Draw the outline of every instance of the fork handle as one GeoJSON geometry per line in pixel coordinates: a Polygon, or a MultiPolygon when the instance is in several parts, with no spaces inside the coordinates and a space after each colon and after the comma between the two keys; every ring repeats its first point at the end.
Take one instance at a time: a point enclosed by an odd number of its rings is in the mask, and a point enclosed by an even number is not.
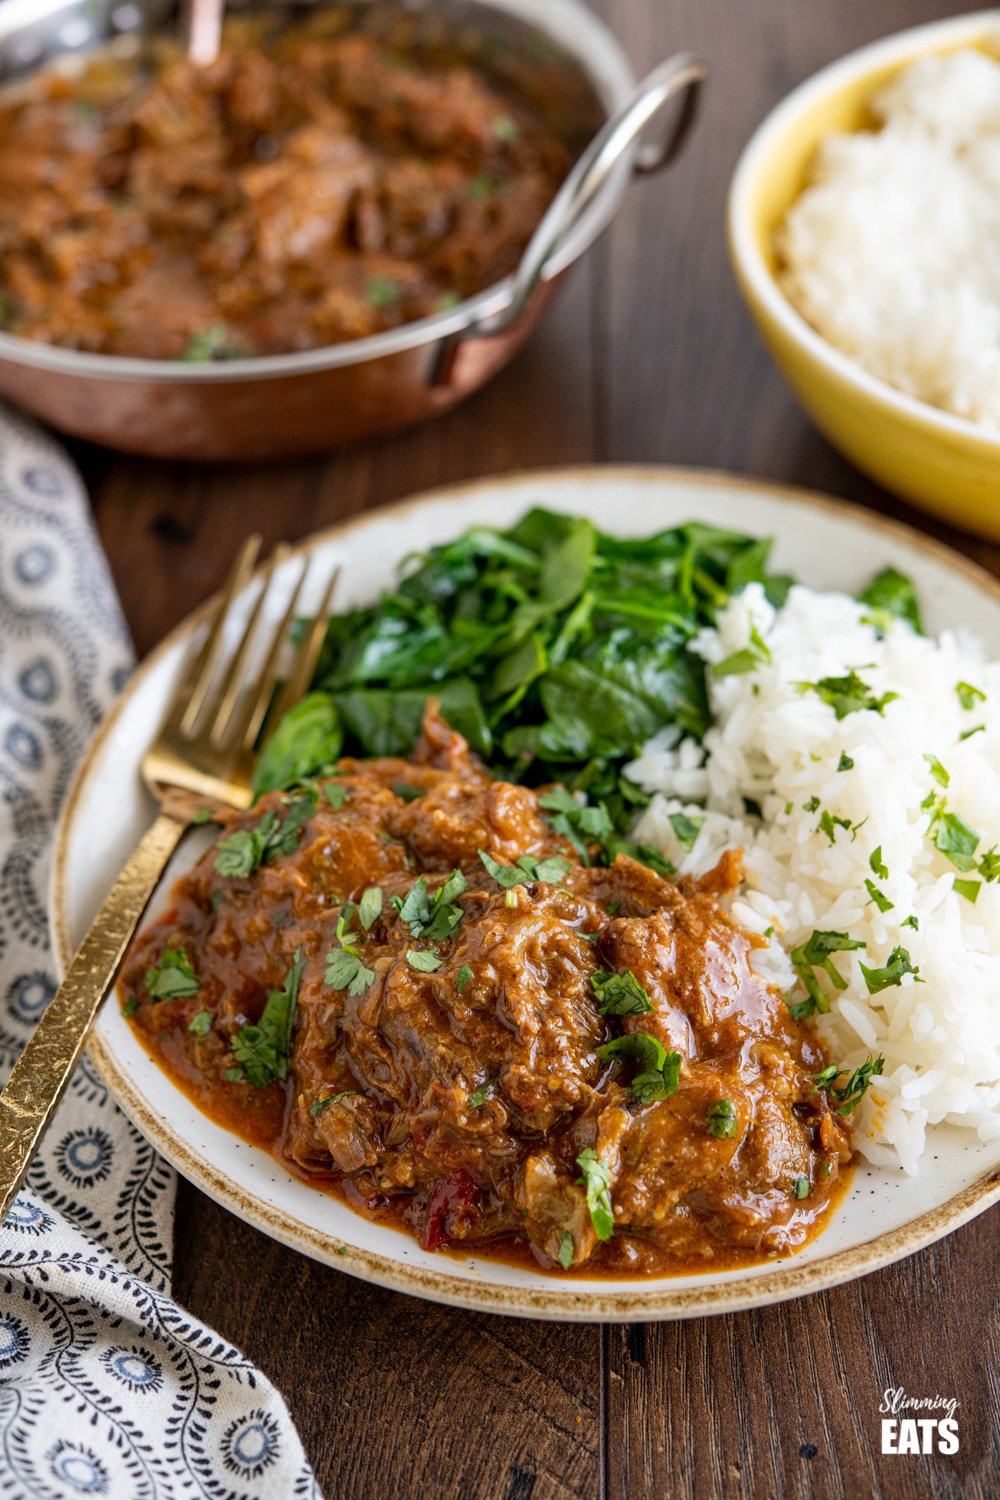
{"type": "Polygon", "coordinates": [[[113,984],[127,946],[171,856],[191,820],[162,810],[120,873],[17,1063],[0,1095],[0,1224],[5,1217],[68,1083],[100,1005],[113,984]]]}

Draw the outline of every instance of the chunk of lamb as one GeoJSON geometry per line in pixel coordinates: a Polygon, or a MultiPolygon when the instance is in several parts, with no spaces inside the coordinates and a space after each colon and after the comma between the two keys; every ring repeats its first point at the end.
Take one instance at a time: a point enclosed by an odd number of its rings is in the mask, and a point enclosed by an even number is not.
{"type": "Polygon", "coordinates": [[[652,1032],[666,1045],[686,1055],[710,1056],[733,1050],[748,1036],[781,1035],[789,1023],[779,993],[751,970],[750,956],[757,943],[752,936],[730,919],[713,896],[695,889],[674,888],[665,904],[647,918],[616,918],[601,937],[599,950],[611,969],[631,971],[650,996],[654,1014],[624,1018],[625,1030],[652,1032]]]}

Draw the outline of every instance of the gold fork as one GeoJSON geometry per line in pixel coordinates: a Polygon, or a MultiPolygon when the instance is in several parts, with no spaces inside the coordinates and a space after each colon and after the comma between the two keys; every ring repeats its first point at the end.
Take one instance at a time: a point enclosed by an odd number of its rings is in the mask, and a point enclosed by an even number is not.
{"type": "Polygon", "coordinates": [[[0,1095],[0,1223],[5,1217],[65,1089],[99,1007],[113,983],[128,944],[174,850],[200,810],[221,803],[241,810],[250,805],[255,746],[263,728],[274,723],[307,691],[320,649],[337,575],[333,572],[312,624],[296,646],[287,679],[279,695],[279,666],[309,564],[304,560],[285,609],[268,642],[261,633],[265,601],[275,573],[291,554],[286,546],[277,547],[269,562],[249,618],[225,668],[222,659],[236,600],[250,580],[261,539],[252,535],[242,546],[211,619],[204,642],[186,666],[157,739],[142,758],[142,776],[161,806],[157,817],[119,875],[0,1095]],[[251,661],[264,647],[264,665],[251,677],[251,661]]]}

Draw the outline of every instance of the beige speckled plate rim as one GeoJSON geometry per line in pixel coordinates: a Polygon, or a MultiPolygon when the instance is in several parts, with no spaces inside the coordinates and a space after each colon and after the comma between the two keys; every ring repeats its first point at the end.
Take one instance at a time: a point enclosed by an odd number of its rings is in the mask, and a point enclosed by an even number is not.
{"type": "MultiPolygon", "coordinates": [[[[476,1283],[441,1270],[424,1269],[332,1238],[247,1193],[163,1124],[101,1037],[93,1035],[88,1053],[114,1098],[135,1126],[178,1171],[227,1209],[275,1239],[319,1261],[383,1287],[472,1310],[545,1319],[611,1321],[674,1319],[737,1311],[831,1288],[886,1266],[933,1243],[1000,1201],[1000,1167],[990,1172],[940,1206],[867,1243],[802,1266],[790,1259],[747,1281],[678,1286],[665,1279],[654,1282],[608,1283],[608,1291],[575,1291],[571,1279],[542,1287],[506,1287],[476,1283]]],[[[803,489],[707,470],[647,465],[589,465],[516,471],[506,477],[520,487],[552,481],[605,479],[666,485],[677,483],[743,490],[863,522],[887,536],[917,546],[1000,601],[1000,583],[981,567],[912,528],[852,504],[803,489]]],[[[58,963],[64,970],[72,953],[63,889],[71,833],[91,767],[114,728],[120,710],[161,659],[207,616],[211,599],[176,626],[139,666],[116,705],[95,736],[75,774],[59,823],[52,874],[52,919],[58,963]]],[[[392,518],[431,503],[503,485],[504,475],[439,487],[313,533],[292,549],[297,555],[366,527],[374,517],[392,518]]]]}

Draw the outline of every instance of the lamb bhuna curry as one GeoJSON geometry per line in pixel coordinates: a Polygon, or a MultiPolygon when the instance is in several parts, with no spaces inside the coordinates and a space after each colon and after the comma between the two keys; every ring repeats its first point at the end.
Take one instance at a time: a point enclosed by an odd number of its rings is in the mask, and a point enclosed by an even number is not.
{"type": "Polygon", "coordinates": [[[846,1123],[815,1076],[826,1060],[817,1041],[750,966],[756,939],[726,914],[718,897],[740,881],[740,856],[730,852],[709,877],[675,883],[623,854],[608,867],[592,867],[548,825],[535,790],[491,779],[461,738],[430,713],[414,759],[341,760],[334,774],[287,793],[269,793],[248,813],[223,815],[224,833],[175,889],[173,909],[134,944],[124,972],[125,1009],[154,1056],[206,1112],[365,1214],[410,1230],[427,1250],[449,1247],[507,1259],[530,1252],[544,1269],[639,1276],[747,1263],[798,1248],[822,1224],[851,1153],[846,1123]]]}
{"type": "Polygon", "coordinates": [[[212,360],[291,352],[363,338],[448,308],[510,274],[568,169],[572,153],[535,104],[506,81],[446,46],[427,58],[393,38],[350,29],[335,8],[271,34],[264,21],[245,17],[227,24],[221,56],[208,68],[191,64],[174,41],[156,38],[135,55],[103,51],[74,75],[52,67],[0,106],[0,327],[21,337],[104,354],[162,359],[212,360]]]}

